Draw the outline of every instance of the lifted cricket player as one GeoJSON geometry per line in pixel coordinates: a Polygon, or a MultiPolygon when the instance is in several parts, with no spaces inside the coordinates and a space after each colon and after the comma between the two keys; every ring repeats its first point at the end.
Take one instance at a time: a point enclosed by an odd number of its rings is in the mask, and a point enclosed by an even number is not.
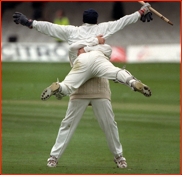
{"type": "MultiPolygon", "coordinates": [[[[85,53],[78,56],[76,55],[72,58],[73,62],[73,68],[63,81],[60,83],[57,82],[45,89],[41,95],[41,100],[46,100],[51,97],[54,93],[59,92],[63,96],[69,95],[72,93],[88,80],[94,77],[100,77],[108,79],[113,80],[126,85],[130,87],[134,90],[140,92],[149,98],[151,95],[151,91],[149,87],[134,78],[129,71],[115,67],[106,57],[102,52],[98,51],[90,51],[92,52],[85,53]]],[[[69,25],[65,26],[53,24],[48,22],[36,21],[29,20],[21,13],[17,12],[13,15],[15,23],[24,25],[29,27],[34,28],[38,31],[52,37],[58,38],[71,44],[77,41],[82,40],[88,39],[99,35],[103,35],[103,38],[106,39],[115,33],[123,28],[128,25],[136,22],[140,19],[151,17],[149,8],[151,4],[146,3],[140,10],[130,15],[125,16],[116,21],[114,21],[97,24],[98,13],[95,10],[91,9],[84,11],[83,16],[83,20],[84,24],[78,27],[69,25]]]]}

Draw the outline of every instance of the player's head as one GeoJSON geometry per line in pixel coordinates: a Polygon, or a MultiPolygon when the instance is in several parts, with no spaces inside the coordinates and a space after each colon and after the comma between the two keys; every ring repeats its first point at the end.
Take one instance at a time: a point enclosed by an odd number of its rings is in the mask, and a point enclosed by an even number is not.
{"type": "Polygon", "coordinates": [[[95,24],[97,23],[97,19],[99,15],[98,14],[95,10],[91,9],[87,9],[89,10],[85,10],[83,14],[83,21],[84,23],[95,24]]]}

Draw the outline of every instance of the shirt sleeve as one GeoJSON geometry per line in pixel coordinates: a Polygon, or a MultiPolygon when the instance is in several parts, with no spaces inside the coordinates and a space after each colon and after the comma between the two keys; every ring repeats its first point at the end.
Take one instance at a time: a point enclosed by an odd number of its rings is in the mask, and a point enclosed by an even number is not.
{"type": "Polygon", "coordinates": [[[98,44],[100,45],[92,46],[88,46],[84,47],[85,52],[96,51],[101,51],[104,55],[110,59],[111,57],[112,49],[109,45],[105,44],[98,44]]]}
{"type": "Polygon", "coordinates": [[[71,44],[69,48],[69,52],[76,51],[77,51],[81,48],[85,47],[86,46],[93,46],[99,44],[98,41],[98,39],[94,37],[92,37],[92,38],[84,40],[80,40],[76,42],[71,44]]]}
{"type": "Polygon", "coordinates": [[[34,20],[33,23],[33,28],[34,28],[39,32],[52,37],[63,40],[63,41],[67,41],[69,40],[69,36],[70,36],[74,29],[74,26],[68,25],[60,25],[54,24],[49,22],[39,21],[34,20]]]}
{"type": "Polygon", "coordinates": [[[122,29],[126,26],[132,24],[132,23],[136,23],[141,16],[139,12],[136,12],[130,15],[127,15],[119,19],[120,20],[106,22],[104,23],[100,23],[100,26],[103,30],[103,36],[104,34],[103,38],[107,39],[109,37],[113,34],[122,29]]]}
{"type": "Polygon", "coordinates": [[[98,44],[99,42],[97,38],[93,37],[85,40],[80,40],[76,42],[71,44],[69,47],[69,58],[71,66],[72,68],[74,60],[76,59],[77,55],[79,49],[84,47],[87,46],[94,46],[98,44]]]}

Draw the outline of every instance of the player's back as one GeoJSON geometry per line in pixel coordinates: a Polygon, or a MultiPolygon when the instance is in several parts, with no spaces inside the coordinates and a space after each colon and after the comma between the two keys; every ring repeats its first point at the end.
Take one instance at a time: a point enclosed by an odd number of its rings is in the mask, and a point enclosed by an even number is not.
{"type": "Polygon", "coordinates": [[[92,37],[95,37],[99,35],[104,35],[105,33],[105,29],[104,31],[103,25],[99,24],[92,24],[84,23],[84,24],[78,27],[76,27],[74,28],[71,36],[70,35],[70,40],[71,38],[72,42],[75,42],[79,40],[83,40],[88,39],[92,37]]]}

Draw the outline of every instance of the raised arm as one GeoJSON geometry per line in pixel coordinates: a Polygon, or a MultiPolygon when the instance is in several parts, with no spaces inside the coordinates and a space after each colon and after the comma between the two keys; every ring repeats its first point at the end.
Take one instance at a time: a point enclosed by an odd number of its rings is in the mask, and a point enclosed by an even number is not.
{"type": "MultiPolygon", "coordinates": [[[[150,11],[148,7],[152,6],[148,3],[145,3],[145,5],[141,7],[142,8],[138,11],[137,11],[130,15],[127,15],[119,19],[120,20],[106,22],[104,23],[100,23],[99,25],[103,30],[104,28],[103,35],[104,35],[103,38],[107,39],[109,37],[113,34],[120,30],[121,30],[128,25],[135,23],[140,19],[142,18],[140,17],[145,17],[141,19],[143,20],[141,21],[145,22],[146,17],[150,11]]],[[[150,22],[151,18],[147,21],[150,22]]]]}
{"type": "Polygon", "coordinates": [[[106,22],[104,23],[100,23],[99,25],[103,28],[105,28],[105,33],[103,35],[105,36],[102,36],[106,39],[112,35],[113,34],[119,31],[120,30],[121,30],[126,26],[131,24],[136,23],[141,16],[139,13],[140,12],[136,12],[130,15],[127,15],[119,19],[120,20],[106,22]]]}
{"type": "Polygon", "coordinates": [[[48,22],[32,20],[27,18],[26,16],[19,12],[15,12],[13,15],[14,21],[17,24],[21,24],[30,28],[30,29],[34,28],[41,33],[42,33],[49,36],[60,39],[64,41],[70,42],[69,41],[69,37],[74,29],[75,27],[76,26],[66,25],[59,25],[48,22]]]}
{"type": "Polygon", "coordinates": [[[45,34],[52,37],[60,39],[63,41],[67,41],[68,43],[69,37],[71,35],[73,28],[75,28],[74,26],[68,25],[61,25],[55,24],[48,22],[38,21],[34,20],[32,24],[32,27],[41,33],[45,34]]]}

